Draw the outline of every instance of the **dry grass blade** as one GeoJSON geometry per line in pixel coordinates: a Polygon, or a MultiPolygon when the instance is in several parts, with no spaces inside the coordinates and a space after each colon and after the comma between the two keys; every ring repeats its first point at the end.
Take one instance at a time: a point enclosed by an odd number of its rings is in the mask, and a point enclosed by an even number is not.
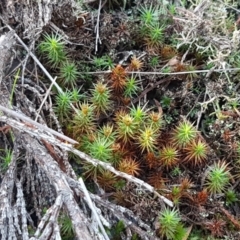
{"type": "Polygon", "coordinates": [[[92,200],[91,199],[84,183],[82,179],[83,178],[79,178],[79,181],[85,196],[88,204],[99,226],[99,228],[100,228],[105,240],[109,240],[109,238],[103,226],[95,207],[93,204],[92,200]]]}

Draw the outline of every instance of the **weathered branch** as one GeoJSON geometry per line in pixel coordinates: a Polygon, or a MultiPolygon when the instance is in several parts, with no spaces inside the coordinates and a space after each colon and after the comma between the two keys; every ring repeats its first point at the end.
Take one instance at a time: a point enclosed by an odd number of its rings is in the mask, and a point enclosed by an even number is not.
{"type": "Polygon", "coordinates": [[[22,138],[24,142],[27,147],[26,151],[30,151],[33,157],[37,163],[46,173],[49,179],[54,186],[58,195],[62,195],[62,201],[65,206],[72,221],[75,231],[76,236],[80,239],[92,240],[92,238],[87,227],[91,225],[90,224],[85,216],[78,206],[74,198],[73,193],[66,180],[64,174],[56,163],[49,154],[46,154],[46,151],[42,145],[40,145],[38,141],[27,134],[23,134],[22,138]]]}

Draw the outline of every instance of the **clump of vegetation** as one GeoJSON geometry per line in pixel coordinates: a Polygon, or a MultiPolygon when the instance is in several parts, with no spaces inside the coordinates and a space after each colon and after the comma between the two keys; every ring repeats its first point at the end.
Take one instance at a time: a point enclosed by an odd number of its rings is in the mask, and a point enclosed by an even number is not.
{"type": "Polygon", "coordinates": [[[206,159],[207,158],[208,148],[207,144],[202,141],[203,140],[197,139],[189,143],[184,149],[186,156],[184,160],[185,161],[194,165],[202,164],[206,159]]]}
{"type": "Polygon", "coordinates": [[[181,219],[179,215],[179,212],[175,209],[169,210],[171,209],[166,208],[161,212],[159,217],[160,227],[160,233],[161,237],[165,237],[168,239],[182,239],[185,233],[185,231],[182,225],[181,224],[181,219]]]}
{"type": "Polygon", "coordinates": [[[133,117],[126,113],[125,115],[124,112],[122,116],[122,114],[118,116],[117,127],[117,134],[119,139],[126,143],[132,140],[137,133],[137,126],[136,122],[135,122],[133,117]]]}
{"type": "Polygon", "coordinates": [[[213,194],[225,192],[226,188],[230,181],[230,173],[227,165],[226,162],[223,161],[223,162],[214,163],[214,165],[209,167],[209,172],[207,173],[206,182],[206,187],[209,192],[213,194]]]}
{"type": "Polygon", "coordinates": [[[98,82],[95,86],[94,84],[94,88],[92,91],[92,96],[91,100],[97,114],[98,115],[101,113],[106,113],[106,111],[110,109],[111,105],[110,95],[110,91],[106,84],[101,83],[103,82],[98,82]]]}
{"type": "Polygon", "coordinates": [[[165,146],[160,150],[160,158],[159,160],[161,165],[167,168],[171,168],[177,165],[179,160],[179,154],[177,148],[173,146],[169,145],[165,146]]]}
{"type": "Polygon", "coordinates": [[[56,102],[55,111],[59,118],[61,122],[63,122],[69,117],[71,110],[71,105],[73,101],[73,96],[71,91],[67,90],[65,92],[59,93],[57,94],[56,98],[56,102]]]}
{"type": "Polygon", "coordinates": [[[13,156],[13,151],[10,149],[5,149],[7,150],[0,149],[0,152],[4,152],[5,154],[4,156],[0,156],[1,162],[0,167],[1,165],[1,169],[5,171],[6,169],[7,171],[8,167],[12,160],[13,156]]]}
{"type": "Polygon", "coordinates": [[[62,213],[59,217],[59,222],[61,227],[60,232],[61,230],[61,235],[62,239],[66,240],[70,239],[74,237],[74,231],[71,219],[69,217],[66,213],[62,213]]]}
{"type": "Polygon", "coordinates": [[[54,67],[56,67],[58,66],[66,60],[66,56],[65,43],[61,36],[52,34],[50,35],[45,33],[43,41],[39,44],[39,49],[40,53],[46,57],[48,61],[48,63],[54,67]]]}
{"type": "Polygon", "coordinates": [[[69,127],[69,131],[71,128],[73,132],[73,137],[74,135],[76,139],[77,137],[77,136],[81,137],[81,134],[85,133],[89,133],[89,134],[93,132],[95,128],[95,121],[94,123],[95,118],[94,113],[94,106],[91,104],[83,102],[84,103],[79,104],[79,109],[78,107],[77,111],[73,117],[72,121],[72,125],[69,127]]]}
{"type": "Polygon", "coordinates": [[[59,78],[61,79],[62,83],[63,86],[67,87],[71,86],[73,90],[75,86],[76,86],[78,77],[79,77],[79,73],[76,65],[75,64],[75,63],[67,61],[65,61],[61,64],[59,78]]]}
{"type": "Polygon", "coordinates": [[[141,131],[138,139],[138,143],[140,147],[142,152],[146,150],[146,151],[150,152],[155,150],[153,149],[156,149],[157,139],[157,135],[153,128],[150,126],[151,127],[146,127],[142,130],[141,131]]]}
{"type": "Polygon", "coordinates": [[[127,78],[126,81],[126,85],[124,91],[124,97],[131,98],[134,96],[136,96],[139,90],[139,86],[137,84],[136,78],[134,77],[129,77],[131,78],[127,78]]]}
{"type": "Polygon", "coordinates": [[[93,141],[88,143],[87,144],[86,149],[87,151],[93,158],[98,159],[102,161],[108,162],[109,161],[112,159],[112,151],[111,146],[113,143],[110,139],[100,136],[96,136],[98,137],[94,137],[93,141]]]}
{"type": "Polygon", "coordinates": [[[192,141],[197,135],[197,131],[191,123],[185,119],[182,121],[181,121],[175,129],[173,133],[172,140],[175,145],[179,147],[184,147],[192,141]]]}

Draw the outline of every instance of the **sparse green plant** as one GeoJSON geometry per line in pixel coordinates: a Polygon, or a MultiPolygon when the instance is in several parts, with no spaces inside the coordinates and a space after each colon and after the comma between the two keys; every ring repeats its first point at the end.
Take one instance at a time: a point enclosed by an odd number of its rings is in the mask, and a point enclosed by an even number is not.
{"type": "Polygon", "coordinates": [[[168,108],[166,109],[170,108],[172,102],[172,98],[171,98],[167,96],[163,96],[160,102],[161,102],[161,104],[163,108],[168,108]]]}
{"type": "Polygon", "coordinates": [[[240,107],[239,99],[240,98],[236,99],[235,99],[229,102],[229,103],[232,107],[234,110],[238,109],[239,105],[240,107]]]}
{"type": "Polygon", "coordinates": [[[188,2],[187,0],[183,0],[179,3],[183,6],[181,7],[187,8],[188,2]]]}
{"type": "Polygon", "coordinates": [[[110,90],[107,85],[102,83],[103,82],[98,82],[98,83],[94,85],[94,89],[92,91],[92,96],[91,100],[93,105],[94,105],[97,115],[98,115],[101,113],[106,113],[106,112],[111,106],[110,94],[110,90]]]}
{"type": "Polygon", "coordinates": [[[175,15],[176,11],[176,6],[174,4],[170,4],[168,7],[170,14],[175,15]]]}
{"type": "Polygon", "coordinates": [[[60,230],[62,239],[65,240],[73,239],[74,237],[74,231],[72,222],[70,218],[67,214],[61,214],[59,218],[60,230]]]}
{"type": "Polygon", "coordinates": [[[111,147],[113,143],[110,139],[102,136],[96,136],[95,139],[87,144],[86,149],[88,153],[92,157],[101,161],[108,162],[112,159],[112,149],[111,147]]]}
{"type": "Polygon", "coordinates": [[[87,86],[91,86],[92,84],[93,76],[90,74],[88,73],[91,71],[91,67],[87,65],[80,61],[79,63],[78,61],[78,68],[80,76],[79,78],[82,80],[84,80],[84,84],[87,88],[87,86]]]}
{"type": "Polygon", "coordinates": [[[176,147],[171,145],[166,145],[168,146],[164,146],[159,152],[160,160],[160,164],[168,169],[173,167],[177,165],[179,160],[179,153],[176,147]]]}
{"type": "Polygon", "coordinates": [[[186,229],[185,229],[183,224],[181,223],[179,223],[176,228],[174,239],[175,240],[183,240],[185,238],[186,234],[186,229]]]}
{"type": "Polygon", "coordinates": [[[67,60],[62,63],[60,67],[60,72],[59,77],[61,80],[63,86],[66,87],[70,86],[73,90],[77,83],[78,82],[76,82],[79,76],[79,73],[77,67],[74,63],[67,60]]]}
{"type": "Polygon", "coordinates": [[[96,128],[95,123],[94,111],[94,107],[93,105],[86,102],[79,104],[79,108],[73,118],[72,122],[72,126],[73,134],[76,138],[81,137],[81,134],[85,133],[89,134],[92,133],[95,128],[96,128]]]}
{"type": "Polygon", "coordinates": [[[124,179],[120,179],[115,183],[114,187],[116,188],[114,189],[118,191],[122,189],[126,186],[126,181],[124,179]]]}
{"type": "MultiPolygon", "coordinates": [[[[199,112],[199,108],[198,107],[191,109],[191,110],[188,115],[190,118],[195,118],[193,117],[197,116],[198,112],[199,112]]],[[[193,89],[192,89],[193,91],[195,90],[193,89]]]]}
{"type": "Polygon", "coordinates": [[[136,233],[134,233],[131,239],[132,240],[140,240],[140,238],[138,234],[136,233]]]}
{"type": "Polygon", "coordinates": [[[116,132],[114,130],[114,126],[108,123],[106,124],[102,127],[99,130],[99,134],[113,141],[117,140],[116,139],[116,132]]]}
{"type": "Polygon", "coordinates": [[[202,164],[206,159],[207,158],[208,148],[206,144],[206,143],[199,139],[194,139],[196,140],[191,141],[184,149],[186,156],[184,159],[184,161],[191,164],[195,166],[198,165],[202,164]]]}
{"type": "Polygon", "coordinates": [[[191,80],[193,80],[198,77],[198,76],[195,71],[196,71],[196,67],[192,65],[186,65],[186,71],[192,72],[193,73],[188,73],[188,76],[187,77],[191,80]]]}
{"type": "Polygon", "coordinates": [[[185,119],[182,121],[181,121],[175,129],[173,133],[173,135],[172,139],[173,143],[177,145],[179,147],[184,147],[188,144],[196,137],[198,132],[195,128],[192,123],[191,123],[185,119]]]}
{"type": "Polygon", "coordinates": [[[209,167],[206,178],[206,183],[205,181],[206,188],[211,194],[215,194],[224,192],[226,189],[226,188],[230,181],[230,172],[228,168],[228,164],[224,161],[220,161],[216,163],[209,167]]]}
{"type": "MultiPolygon", "coordinates": [[[[193,228],[189,237],[189,240],[199,240],[205,238],[203,237],[204,235],[203,230],[201,229],[197,229],[193,228]]],[[[205,240],[209,240],[211,239],[207,239],[205,240]]]]}
{"type": "Polygon", "coordinates": [[[235,29],[235,14],[231,13],[227,16],[229,17],[225,19],[226,29],[227,29],[229,33],[234,31],[235,29]]]}
{"type": "Polygon", "coordinates": [[[207,63],[205,67],[205,69],[209,70],[214,67],[214,63],[207,63]]]}
{"type": "Polygon", "coordinates": [[[234,203],[238,202],[239,200],[237,199],[239,199],[235,191],[230,189],[225,193],[226,202],[226,206],[230,206],[231,205],[234,203]]]}
{"type": "Polygon", "coordinates": [[[44,40],[41,42],[40,43],[38,47],[41,54],[45,56],[48,60],[49,64],[50,64],[54,67],[58,66],[66,60],[66,54],[67,56],[65,49],[65,44],[62,37],[58,35],[50,34],[52,35],[46,34],[44,36],[44,40]]]}
{"type": "Polygon", "coordinates": [[[118,138],[122,140],[125,144],[126,143],[133,139],[138,129],[137,128],[138,124],[136,122],[133,117],[126,113],[121,113],[116,122],[117,126],[117,134],[118,138]]]}
{"type": "Polygon", "coordinates": [[[178,225],[179,225],[181,220],[178,210],[165,208],[160,214],[159,218],[160,228],[160,234],[162,237],[166,237],[166,239],[176,239],[175,237],[177,233],[178,225]]]}
{"type": "Polygon", "coordinates": [[[165,26],[164,25],[160,25],[160,23],[155,23],[150,25],[146,34],[145,33],[145,37],[146,45],[150,47],[158,47],[163,43],[164,37],[165,26]]]}
{"type": "Polygon", "coordinates": [[[73,99],[72,92],[68,90],[64,92],[62,92],[57,94],[56,99],[56,103],[54,109],[59,118],[61,122],[65,122],[65,121],[70,115],[71,110],[71,106],[73,99]]]}
{"type": "Polygon", "coordinates": [[[180,176],[182,172],[180,168],[177,166],[174,168],[173,169],[171,172],[171,175],[175,177],[176,176],[180,176]]]}
{"type": "Polygon", "coordinates": [[[153,4],[148,7],[144,6],[139,9],[140,14],[140,18],[141,24],[139,29],[140,33],[144,40],[146,45],[147,46],[151,48],[157,48],[162,44],[164,35],[165,28],[164,24],[159,23],[161,12],[159,7],[153,7],[153,4]]]}
{"type": "Polygon", "coordinates": [[[139,88],[136,81],[136,78],[132,76],[133,77],[127,78],[126,79],[126,83],[123,95],[124,95],[124,97],[132,98],[132,97],[138,93],[139,88]]]}
{"type": "Polygon", "coordinates": [[[120,240],[121,238],[121,233],[125,230],[125,226],[123,221],[119,220],[121,221],[118,221],[116,225],[111,228],[111,239],[113,239],[120,240]]]}
{"type": "Polygon", "coordinates": [[[151,111],[149,115],[148,114],[147,124],[149,127],[150,125],[153,130],[154,128],[154,131],[159,132],[159,131],[163,126],[164,122],[162,118],[162,113],[158,112],[151,111]]]}
{"type": "Polygon", "coordinates": [[[2,159],[1,168],[4,170],[6,170],[11,162],[12,160],[13,155],[13,151],[11,149],[7,149],[5,150],[1,149],[0,151],[5,152],[5,156],[0,157],[1,161],[2,159]]]}
{"type": "Polygon", "coordinates": [[[235,51],[231,53],[229,57],[229,61],[228,59],[229,64],[230,64],[234,67],[238,67],[240,64],[240,59],[239,54],[240,52],[239,51],[235,51]]]}
{"type": "Polygon", "coordinates": [[[72,96],[72,99],[73,103],[77,103],[81,100],[85,98],[85,95],[80,93],[81,89],[82,88],[76,89],[78,88],[73,88],[71,92],[72,96]]]}
{"type": "Polygon", "coordinates": [[[155,56],[151,57],[151,58],[149,62],[150,67],[155,68],[159,65],[160,60],[158,56],[155,56]]]}
{"type": "Polygon", "coordinates": [[[136,106],[138,107],[132,106],[130,109],[130,114],[133,119],[134,119],[135,123],[139,126],[144,123],[144,120],[145,122],[147,115],[147,111],[149,110],[145,109],[146,107],[146,106],[145,104],[142,108],[140,105],[140,104],[136,106]]]}
{"type": "Polygon", "coordinates": [[[172,71],[170,67],[164,67],[166,68],[162,69],[162,72],[165,73],[171,73],[172,71]]]}
{"type": "Polygon", "coordinates": [[[140,20],[141,20],[143,24],[149,25],[153,23],[153,22],[157,22],[159,19],[160,13],[159,9],[155,7],[154,8],[152,4],[149,7],[145,6],[140,7],[139,11],[140,13],[140,20]]]}
{"type": "Polygon", "coordinates": [[[93,59],[93,63],[95,66],[97,70],[105,70],[112,69],[114,66],[112,59],[108,56],[103,56],[101,57],[94,57],[93,59]]]}
{"type": "Polygon", "coordinates": [[[158,134],[156,132],[151,126],[147,126],[143,128],[145,129],[140,130],[140,132],[139,136],[137,140],[139,146],[142,152],[145,151],[149,152],[153,152],[156,148],[158,134]]]}
{"type": "Polygon", "coordinates": [[[180,199],[182,194],[181,189],[179,186],[173,186],[171,194],[171,199],[172,197],[173,202],[175,205],[179,204],[180,199]]]}

